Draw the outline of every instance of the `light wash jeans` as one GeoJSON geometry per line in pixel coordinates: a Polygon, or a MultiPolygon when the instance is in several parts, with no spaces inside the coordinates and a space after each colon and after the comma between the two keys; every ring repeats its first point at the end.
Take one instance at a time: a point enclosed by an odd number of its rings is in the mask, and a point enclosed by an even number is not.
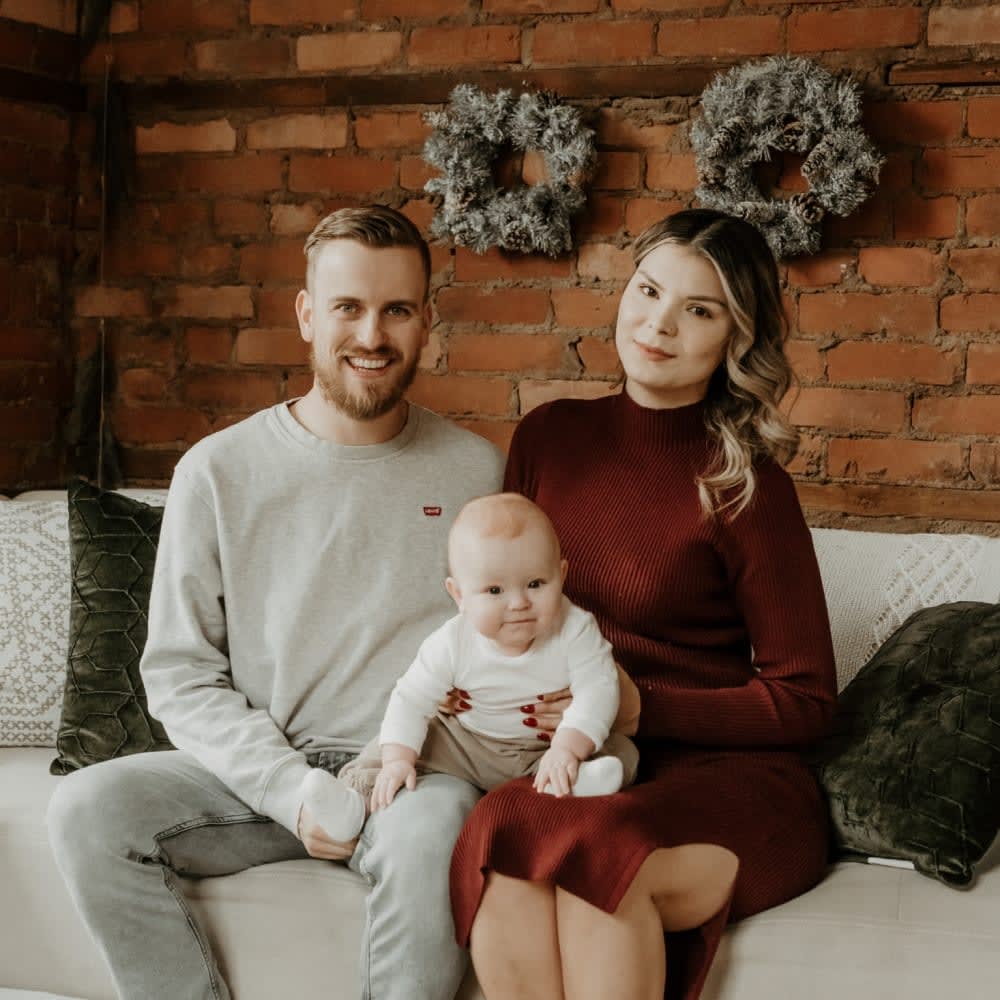
{"type": "MultiPolygon", "coordinates": [[[[50,804],[48,821],[54,856],[78,909],[106,959],[121,1000],[229,1000],[230,995],[204,934],[187,905],[176,876],[219,876],[275,861],[307,858],[302,842],[280,825],[254,812],[184,751],[167,751],[134,755],[87,767],[63,778],[50,804]]],[[[367,920],[360,965],[363,1000],[453,1000],[464,974],[468,956],[455,942],[448,892],[449,857],[463,821],[480,794],[471,785],[444,774],[422,777],[417,793],[402,790],[391,808],[370,817],[348,866],[368,880],[367,920]],[[415,900],[419,901],[421,919],[412,919],[415,900]]],[[[310,762],[335,772],[351,755],[329,753],[310,757],[310,762]]]]}

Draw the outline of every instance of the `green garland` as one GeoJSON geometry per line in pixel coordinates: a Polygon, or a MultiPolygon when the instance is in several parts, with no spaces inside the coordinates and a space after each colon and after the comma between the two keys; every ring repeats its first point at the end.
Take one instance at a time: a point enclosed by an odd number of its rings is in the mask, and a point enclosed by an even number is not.
{"type": "Polygon", "coordinates": [[[571,217],[585,205],[583,185],[592,171],[596,160],[593,131],[581,124],[579,110],[561,103],[553,93],[523,94],[516,99],[505,89],[491,95],[464,83],[454,88],[447,111],[429,113],[425,118],[435,129],[425,143],[424,158],[443,175],[427,182],[424,189],[442,199],[431,225],[432,236],[449,238],[482,254],[491,246],[523,253],[541,252],[553,257],[572,249],[571,217]],[[539,149],[543,154],[549,180],[542,183],[505,190],[496,188],[492,167],[504,146],[523,151],[539,149]]]}

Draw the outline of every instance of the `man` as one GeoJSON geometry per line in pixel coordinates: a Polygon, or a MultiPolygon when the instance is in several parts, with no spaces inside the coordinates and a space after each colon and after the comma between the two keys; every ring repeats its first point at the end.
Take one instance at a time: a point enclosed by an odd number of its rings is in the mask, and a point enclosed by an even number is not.
{"type": "Polygon", "coordinates": [[[307,283],[295,302],[301,334],[310,345],[314,383],[304,398],[265,410],[198,443],[178,462],[165,509],[150,606],[148,639],[141,666],[151,712],[162,721],[177,750],[132,756],[92,766],[65,778],[49,809],[53,848],[76,904],[108,961],[119,993],[126,1000],[179,997],[225,1000],[230,996],[204,933],[181,903],[175,875],[223,874],[264,863],[307,856],[345,861],[372,881],[361,970],[363,997],[375,1000],[451,1000],[465,970],[465,956],[454,943],[447,879],[451,846],[478,793],[448,776],[428,776],[415,791],[370,819],[359,842],[333,842],[302,806],[301,785],[313,765],[336,771],[374,734],[393,683],[411,660],[422,638],[449,615],[447,593],[434,584],[445,576],[446,537],[452,519],[466,499],[498,489],[502,462],[494,446],[404,399],[429,333],[429,251],[410,220],[387,207],[344,208],[323,220],[306,241],[307,283]],[[411,920],[417,899],[422,919],[411,920]]]}

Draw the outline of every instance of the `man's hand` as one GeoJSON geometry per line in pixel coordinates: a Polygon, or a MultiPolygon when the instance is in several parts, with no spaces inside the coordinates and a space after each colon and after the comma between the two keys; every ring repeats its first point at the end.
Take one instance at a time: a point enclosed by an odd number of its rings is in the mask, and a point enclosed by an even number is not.
{"type": "Polygon", "coordinates": [[[348,860],[352,855],[357,843],[357,839],[347,842],[334,841],[328,836],[323,828],[318,825],[309,810],[303,805],[300,810],[298,821],[298,835],[310,856],[315,858],[336,861],[348,860]]]}
{"type": "Polygon", "coordinates": [[[553,746],[545,752],[539,762],[534,781],[534,789],[539,792],[548,791],[557,797],[561,797],[572,794],[572,788],[578,774],[579,760],[570,750],[563,746],[553,746]]]}
{"type": "Polygon", "coordinates": [[[638,730],[641,707],[641,698],[638,688],[622,667],[616,663],[618,674],[620,698],[619,709],[615,720],[612,725],[612,730],[625,736],[634,736],[638,730]]]}
{"type": "Polygon", "coordinates": [[[414,764],[407,760],[393,760],[385,763],[376,779],[371,798],[371,808],[372,812],[388,806],[393,800],[399,789],[405,785],[410,790],[415,790],[417,775],[414,764]]]}

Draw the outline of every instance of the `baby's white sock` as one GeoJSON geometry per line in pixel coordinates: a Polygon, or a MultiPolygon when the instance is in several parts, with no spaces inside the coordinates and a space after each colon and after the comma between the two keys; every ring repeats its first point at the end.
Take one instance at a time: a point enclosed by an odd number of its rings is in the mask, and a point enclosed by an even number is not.
{"type": "Polygon", "coordinates": [[[365,822],[366,812],[364,799],[359,792],[321,768],[312,768],[302,783],[303,804],[332,840],[348,842],[358,836],[365,822]]]}
{"type": "MultiPolygon", "coordinates": [[[[604,757],[594,760],[585,761],[579,765],[577,778],[572,788],[572,795],[576,797],[588,797],[612,794],[621,789],[624,776],[624,769],[621,761],[614,757],[604,757]]],[[[543,793],[553,794],[551,784],[546,784],[543,793]]]]}

